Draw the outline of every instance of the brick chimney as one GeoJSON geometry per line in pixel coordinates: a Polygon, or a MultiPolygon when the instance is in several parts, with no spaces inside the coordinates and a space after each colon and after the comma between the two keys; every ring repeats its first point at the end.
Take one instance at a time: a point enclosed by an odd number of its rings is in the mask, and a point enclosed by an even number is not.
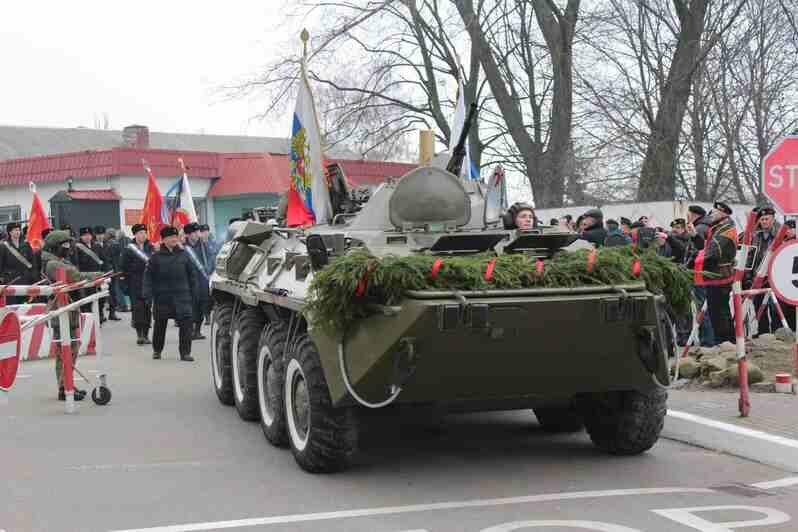
{"type": "Polygon", "coordinates": [[[141,125],[131,125],[124,127],[122,134],[123,146],[141,149],[148,149],[150,145],[149,140],[149,130],[147,126],[141,125]]]}

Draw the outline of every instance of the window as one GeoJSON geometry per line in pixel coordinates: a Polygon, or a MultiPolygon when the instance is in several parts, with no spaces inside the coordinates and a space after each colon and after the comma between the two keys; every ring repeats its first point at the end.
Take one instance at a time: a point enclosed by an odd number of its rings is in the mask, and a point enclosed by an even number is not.
{"type": "Polygon", "coordinates": [[[0,224],[5,224],[12,221],[21,221],[21,207],[18,205],[12,205],[10,206],[0,206],[0,224]]]}

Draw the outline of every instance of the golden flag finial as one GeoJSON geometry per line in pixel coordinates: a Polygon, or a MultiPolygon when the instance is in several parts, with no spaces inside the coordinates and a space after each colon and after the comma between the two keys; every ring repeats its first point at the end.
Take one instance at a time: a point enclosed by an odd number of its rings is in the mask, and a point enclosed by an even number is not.
{"type": "Polygon", "coordinates": [[[304,27],[301,33],[300,37],[303,43],[303,57],[307,59],[307,44],[309,40],[310,36],[308,30],[304,27]]]}

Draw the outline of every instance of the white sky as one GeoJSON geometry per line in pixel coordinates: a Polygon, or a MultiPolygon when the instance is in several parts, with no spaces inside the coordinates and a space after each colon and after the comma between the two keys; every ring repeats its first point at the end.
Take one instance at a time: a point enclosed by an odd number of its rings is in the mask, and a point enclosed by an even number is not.
{"type": "MultiPolygon", "coordinates": [[[[182,0],[138,0],[127,2],[84,0],[77,2],[29,0],[25,2],[3,2],[0,36],[0,124],[61,127],[94,126],[96,117],[107,113],[113,130],[135,123],[147,125],[153,131],[281,136],[289,134],[281,125],[250,121],[259,110],[257,101],[227,101],[218,92],[219,87],[252,74],[293,37],[281,14],[284,0],[186,2],[182,0]]],[[[299,49],[299,37],[291,41],[299,49]]]]}

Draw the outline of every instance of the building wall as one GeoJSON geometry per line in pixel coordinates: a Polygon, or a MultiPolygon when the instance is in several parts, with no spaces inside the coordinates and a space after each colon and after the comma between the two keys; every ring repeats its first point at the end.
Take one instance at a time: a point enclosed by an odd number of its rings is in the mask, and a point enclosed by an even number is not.
{"type": "Polygon", "coordinates": [[[276,205],[279,200],[279,195],[274,193],[265,193],[263,194],[252,194],[241,196],[213,199],[213,212],[215,219],[215,224],[211,225],[214,230],[214,234],[218,239],[223,238],[227,231],[227,222],[233,218],[240,218],[242,214],[242,209],[251,209],[257,207],[266,207],[276,205]]]}
{"type": "MultiPolygon", "coordinates": [[[[146,192],[147,180],[146,176],[120,176],[114,178],[114,188],[121,197],[120,206],[120,225],[129,233],[130,227],[124,223],[125,210],[143,209],[146,192]]],[[[213,179],[189,177],[189,184],[201,221],[213,225],[213,212],[212,203],[207,196],[213,181],[213,179]],[[200,202],[205,202],[203,207],[200,202]]],[[[175,182],[176,178],[171,177],[167,178],[156,178],[161,194],[164,195],[175,182]]]]}
{"type": "MultiPolygon", "coordinates": [[[[143,176],[110,176],[112,177],[85,179],[74,179],[73,184],[73,190],[82,190],[113,189],[120,197],[119,217],[115,227],[122,227],[128,234],[130,229],[124,218],[126,209],[142,209],[147,185],[147,178],[143,176]]],[[[28,186],[1,186],[0,191],[0,209],[12,206],[19,206],[22,219],[27,221],[30,211],[33,195],[28,186]]],[[[209,225],[214,226],[214,217],[212,201],[207,196],[213,180],[209,178],[199,178],[189,177],[189,183],[195,202],[205,201],[204,207],[197,205],[200,217],[209,225]]],[[[50,215],[50,198],[58,192],[67,189],[66,182],[36,184],[36,188],[46,211],[50,215]]],[[[176,178],[156,178],[162,195],[175,183],[176,178]]]]}
{"type": "MultiPolygon", "coordinates": [[[[2,186],[0,189],[0,207],[16,205],[20,207],[21,215],[23,220],[27,220],[30,212],[33,195],[27,186],[2,186]]],[[[42,183],[35,186],[45,209],[49,213],[49,201],[51,197],[61,190],[66,190],[67,186],[66,182],[56,182],[52,183],[42,183]]],[[[79,190],[107,189],[111,188],[111,178],[95,178],[91,179],[76,179],[73,183],[73,190],[79,190]]]]}

